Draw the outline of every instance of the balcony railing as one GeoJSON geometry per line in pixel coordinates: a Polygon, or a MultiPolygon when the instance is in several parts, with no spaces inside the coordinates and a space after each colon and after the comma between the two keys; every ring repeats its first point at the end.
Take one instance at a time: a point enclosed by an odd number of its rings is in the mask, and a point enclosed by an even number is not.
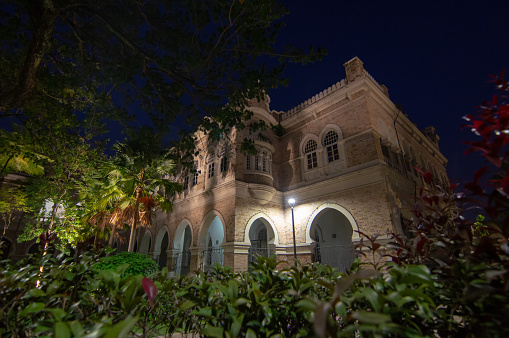
{"type": "Polygon", "coordinates": [[[190,271],[191,252],[188,250],[184,251],[182,251],[174,256],[174,265],[176,274],[183,276],[186,276],[190,271]]]}
{"type": "Polygon", "coordinates": [[[357,255],[354,244],[340,245],[327,246],[317,243],[317,245],[315,248],[315,252],[314,261],[319,263],[326,264],[332,267],[335,267],[343,271],[349,270],[353,262],[357,255]]]}

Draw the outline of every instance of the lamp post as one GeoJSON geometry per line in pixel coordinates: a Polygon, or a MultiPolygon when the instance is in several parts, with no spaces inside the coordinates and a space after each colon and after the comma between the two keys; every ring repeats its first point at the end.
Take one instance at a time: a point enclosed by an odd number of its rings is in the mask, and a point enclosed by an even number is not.
{"type": "Polygon", "coordinates": [[[294,208],[296,201],[294,198],[290,198],[288,201],[289,206],[290,204],[292,215],[292,221],[293,239],[294,257],[294,265],[297,266],[296,244],[295,232],[294,219],[294,208]]]}

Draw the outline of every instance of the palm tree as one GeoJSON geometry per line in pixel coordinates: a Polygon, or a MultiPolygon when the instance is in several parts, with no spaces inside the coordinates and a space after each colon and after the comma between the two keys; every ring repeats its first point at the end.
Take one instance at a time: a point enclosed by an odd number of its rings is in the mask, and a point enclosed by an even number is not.
{"type": "Polygon", "coordinates": [[[164,212],[172,212],[172,203],[170,199],[176,192],[181,192],[181,186],[168,178],[170,174],[175,172],[176,164],[161,147],[153,146],[147,151],[132,149],[138,145],[133,140],[122,144],[118,142],[114,147],[118,154],[110,161],[106,162],[101,171],[105,180],[95,190],[93,195],[99,196],[92,204],[92,216],[89,221],[97,225],[103,230],[107,227],[111,227],[111,232],[109,244],[112,244],[116,229],[126,223],[131,226],[128,251],[133,252],[135,230],[139,226],[150,226],[152,222],[152,214],[158,208],[164,212]]]}

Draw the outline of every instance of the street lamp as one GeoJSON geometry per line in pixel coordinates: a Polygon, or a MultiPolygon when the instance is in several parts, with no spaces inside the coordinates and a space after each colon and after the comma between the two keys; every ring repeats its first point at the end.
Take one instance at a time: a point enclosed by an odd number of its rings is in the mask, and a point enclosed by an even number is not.
{"type": "Polygon", "coordinates": [[[295,232],[294,219],[294,207],[296,203],[296,201],[294,198],[290,198],[288,201],[289,206],[290,205],[292,213],[292,222],[293,238],[294,256],[294,265],[297,266],[296,244],[295,232]]]}

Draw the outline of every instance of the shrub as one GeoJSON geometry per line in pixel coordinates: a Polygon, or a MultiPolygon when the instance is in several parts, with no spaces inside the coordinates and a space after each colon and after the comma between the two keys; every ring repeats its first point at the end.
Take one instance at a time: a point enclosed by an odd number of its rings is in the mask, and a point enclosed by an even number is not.
{"type": "Polygon", "coordinates": [[[130,264],[123,275],[123,277],[134,275],[132,276],[139,275],[148,276],[155,273],[159,270],[158,264],[153,261],[150,256],[132,252],[122,252],[117,254],[107,257],[102,258],[94,267],[95,269],[104,270],[114,270],[118,267],[124,264],[130,264]]]}

